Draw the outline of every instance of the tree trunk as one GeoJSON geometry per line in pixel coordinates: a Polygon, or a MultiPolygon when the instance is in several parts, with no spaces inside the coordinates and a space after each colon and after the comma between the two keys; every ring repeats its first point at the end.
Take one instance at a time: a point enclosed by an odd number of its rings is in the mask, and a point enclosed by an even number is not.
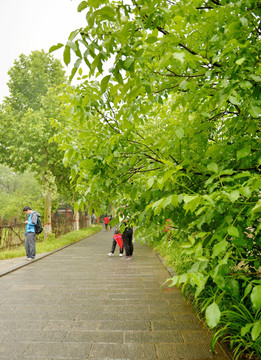
{"type": "Polygon", "coordinates": [[[78,231],[79,229],[79,211],[78,211],[74,213],[74,231],[78,231]]]}
{"type": "Polygon", "coordinates": [[[44,238],[47,238],[48,235],[52,233],[51,213],[52,205],[52,196],[50,191],[48,189],[45,196],[45,200],[44,219],[44,238]]]}

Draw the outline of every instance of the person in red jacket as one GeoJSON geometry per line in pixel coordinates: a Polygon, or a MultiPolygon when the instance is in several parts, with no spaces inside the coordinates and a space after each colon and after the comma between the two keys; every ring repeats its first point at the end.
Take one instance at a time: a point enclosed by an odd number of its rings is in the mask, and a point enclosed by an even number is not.
{"type": "Polygon", "coordinates": [[[105,230],[108,230],[108,226],[109,222],[110,221],[108,216],[106,215],[104,218],[105,230]]]}

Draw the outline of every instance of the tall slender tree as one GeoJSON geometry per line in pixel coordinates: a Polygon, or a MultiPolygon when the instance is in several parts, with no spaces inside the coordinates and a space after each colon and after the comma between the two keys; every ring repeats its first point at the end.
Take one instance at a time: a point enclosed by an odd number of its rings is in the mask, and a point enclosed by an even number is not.
{"type": "Polygon", "coordinates": [[[66,82],[65,73],[61,63],[50,55],[42,51],[33,51],[29,56],[21,55],[9,72],[10,80],[8,84],[10,91],[10,96],[6,97],[4,103],[2,112],[0,141],[1,147],[1,161],[17,171],[23,171],[26,169],[33,171],[42,185],[45,195],[44,234],[47,235],[52,231],[51,224],[51,216],[52,196],[57,190],[56,179],[61,179],[65,177],[66,171],[63,166],[61,150],[60,152],[56,144],[50,141],[55,133],[52,123],[53,119],[59,119],[62,123],[62,103],[59,96],[61,92],[60,86],[66,82]]]}

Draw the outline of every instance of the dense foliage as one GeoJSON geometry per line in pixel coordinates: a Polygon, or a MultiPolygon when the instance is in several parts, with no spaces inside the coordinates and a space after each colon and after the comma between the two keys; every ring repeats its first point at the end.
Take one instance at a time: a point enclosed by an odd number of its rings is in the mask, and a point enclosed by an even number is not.
{"type": "Polygon", "coordinates": [[[43,193],[45,194],[45,209],[44,213],[45,233],[46,234],[51,232],[51,223],[52,201],[58,192],[69,192],[68,187],[68,172],[64,167],[62,161],[62,154],[59,150],[57,144],[50,141],[55,132],[51,122],[58,118],[60,123],[64,122],[62,103],[60,97],[62,85],[66,83],[66,77],[61,62],[53,58],[53,56],[42,51],[34,51],[28,56],[21,54],[9,72],[10,79],[8,83],[10,95],[6,97],[0,111],[1,122],[0,125],[0,150],[1,162],[7,165],[16,171],[22,172],[28,169],[35,174],[35,176],[41,185],[43,193]]]}
{"type": "Polygon", "coordinates": [[[0,165],[0,219],[3,221],[11,220],[13,218],[17,219],[21,224],[25,218],[23,211],[23,207],[29,204],[34,208],[37,208],[41,213],[43,202],[43,197],[40,185],[37,182],[34,177],[34,174],[27,172],[23,174],[19,174],[14,172],[7,167],[0,165]]]}
{"type": "MultiPolygon", "coordinates": [[[[167,1],[146,0],[126,1],[91,0],[81,2],[77,11],[86,11],[87,27],[72,32],[64,50],[64,61],[68,65],[72,50],[77,57],[72,76],[77,72],[82,76],[82,83],[68,99],[71,105],[70,124],[56,137],[65,153],[65,162],[71,169],[72,176],[77,182],[77,190],[81,198],[79,206],[88,200],[97,206],[97,199],[112,201],[119,206],[123,205],[137,227],[136,238],[155,243],[165,241],[166,248],[178,247],[182,256],[189,260],[182,273],[172,278],[172,284],[182,284],[193,288],[195,298],[203,297],[203,307],[208,325],[216,331],[216,339],[221,335],[229,339],[237,357],[246,352],[250,358],[261,356],[261,289],[260,268],[261,264],[260,215],[261,210],[260,187],[260,87],[261,75],[260,52],[260,23],[261,7],[259,2],[251,0],[233,2],[225,0],[209,0],[167,1]],[[162,240],[163,228],[167,219],[172,219],[172,228],[162,240]],[[88,77],[100,75],[101,80],[91,81],[88,77]],[[88,66],[88,76],[82,68],[82,62],[88,66]]],[[[50,50],[63,46],[59,44],[50,50]]]]}

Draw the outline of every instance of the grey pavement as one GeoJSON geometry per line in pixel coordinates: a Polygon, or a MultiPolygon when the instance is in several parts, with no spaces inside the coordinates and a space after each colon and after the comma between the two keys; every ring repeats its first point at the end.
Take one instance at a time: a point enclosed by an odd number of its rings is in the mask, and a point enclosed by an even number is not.
{"type": "MultiPolygon", "coordinates": [[[[0,277],[5,275],[10,272],[17,270],[17,269],[22,267],[28,265],[28,261],[27,261],[25,256],[21,257],[15,258],[10,259],[2,260],[0,260],[0,277]]],[[[43,254],[37,254],[36,256],[36,260],[38,260],[52,253],[45,253],[43,254]]]]}
{"type": "Polygon", "coordinates": [[[167,360],[228,360],[228,356],[218,344],[213,355],[210,349],[211,335],[194,314],[192,308],[184,299],[179,289],[161,286],[170,275],[155,253],[147,245],[134,244],[134,255],[131,260],[121,259],[116,252],[114,257],[106,256],[111,247],[112,233],[103,231],[73,245],[24,266],[24,259],[22,267],[5,275],[0,278],[0,360],[28,359],[43,360],[69,359],[122,360],[143,359],[152,360],[156,359],[167,360]]]}

